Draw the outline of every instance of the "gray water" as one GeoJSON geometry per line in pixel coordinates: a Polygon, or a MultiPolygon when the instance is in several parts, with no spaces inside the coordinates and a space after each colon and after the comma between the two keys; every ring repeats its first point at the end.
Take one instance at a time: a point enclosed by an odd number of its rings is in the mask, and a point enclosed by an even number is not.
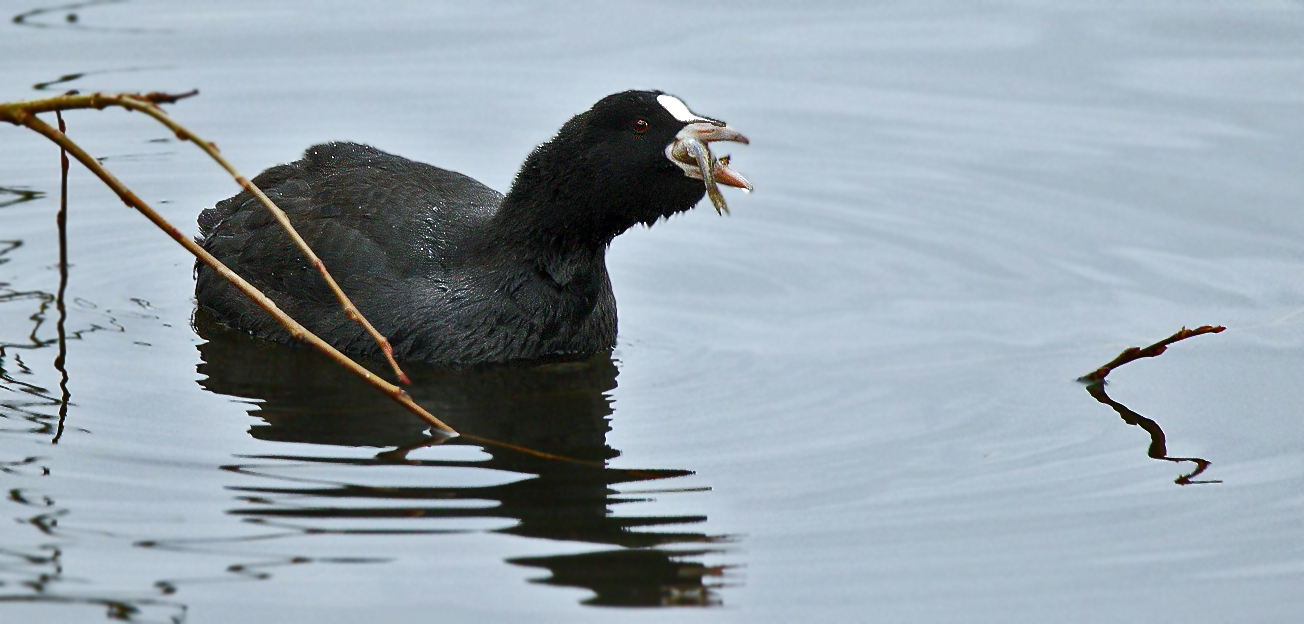
{"type": "MultiPolygon", "coordinates": [[[[503,191],[528,150],[603,95],[628,88],[663,88],[753,139],[730,151],[758,191],[728,194],[734,215],[721,219],[709,206],[618,238],[608,257],[622,322],[616,353],[587,362],[474,372],[416,368],[413,396],[463,431],[579,460],[563,462],[469,440],[431,446],[422,425],[307,351],[258,343],[193,319],[191,258],[75,165],[70,181],[67,290],[60,298],[57,149],[30,131],[0,127],[0,478],[7,495],[0,506],[0,619],[6,622],[704,621],[773,622],[1106,622],[1156,620],[1295,623],[1304,618],[1304,387],[1298,375],[1304,339],[1304,6],[1297,2],[1035,2],[569,4],[564,10],[528,4],[87,2],[74,6],[9,3],[0,33],[0,100],[32,99],[71,90],[202,92],[168,109],[251,175],[323,140],[354,140],[463,172],[503,191]],[[1227,326],[1111,373],[1106,406],[1074,380],[1121,352],[1205,323],[1227,326]]],[[[187,234],[199,211],[238,190],[206,157],[139,114],[69,112],[69,133],[187,234]]]]}

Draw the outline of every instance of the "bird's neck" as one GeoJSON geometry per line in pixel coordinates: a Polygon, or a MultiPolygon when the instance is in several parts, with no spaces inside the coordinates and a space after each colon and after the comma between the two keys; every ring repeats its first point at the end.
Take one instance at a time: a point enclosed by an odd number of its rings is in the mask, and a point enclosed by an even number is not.
{"type": "Polygon", "coordinates": [[[494,228],[513,244],[553,254],[566,254],[572,251],[587,255],[601,254],[614,238],[634,224],[621,209],[622,196],[601,184],[603,173],[600,167],[582,157],[572,158],[561,166],[554,144],[544,144],[531,153],[520,170],[494,217],[494,228]]]}

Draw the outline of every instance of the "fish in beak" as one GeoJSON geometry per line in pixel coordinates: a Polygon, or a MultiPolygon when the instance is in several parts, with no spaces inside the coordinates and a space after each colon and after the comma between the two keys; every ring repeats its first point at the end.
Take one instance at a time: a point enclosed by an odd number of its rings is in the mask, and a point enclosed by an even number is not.
{"type": "Polygon", "coordinates": [[[719,214],[728,213],[728,208],[717,185],[724,185],[739,188],[749,192],[753,189],[751,182],[729,166],[730,157],[726,156],[717,159],[711,152],[709,143],[726,141],[748,144],[750,140],[724,122],[694,115],[676,97],[663,95],[658,98],[665,107],[686,123],[666,149],[666,157],[684,172],[688,178],[703,180],[707,193],[719,214]]]}

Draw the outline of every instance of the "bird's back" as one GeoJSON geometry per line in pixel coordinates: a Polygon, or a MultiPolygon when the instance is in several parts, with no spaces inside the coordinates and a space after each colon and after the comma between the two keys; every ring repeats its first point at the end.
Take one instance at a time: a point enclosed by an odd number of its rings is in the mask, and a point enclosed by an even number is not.
{"type": "MultiPolygon", "coordinates": [[[[424,347],[402,339],[423,316],[427,322],[432,313],[429,307],[447,299],[449,291],[459,289],[462,264],[473,260],[467,250],[482,244],[479,239],[503,196],[464,175],[352,143],[330,143],[309,148],[301,160],[268,169],[253,180],[284,212],[366,316],[404,352],[424,347]]],[[[212,254],[268,295],[286,312],[345,351],[370,354],[375,348],[354,322],[346,318],[326,284],[261,203],[246,190],[200,213],[200,243],[212,254]]],[[[285,341],[290,337],[274,320],[209,269],[200,265],[196,291],[199,304],[230,324],[264,337],[285,341]]]]}

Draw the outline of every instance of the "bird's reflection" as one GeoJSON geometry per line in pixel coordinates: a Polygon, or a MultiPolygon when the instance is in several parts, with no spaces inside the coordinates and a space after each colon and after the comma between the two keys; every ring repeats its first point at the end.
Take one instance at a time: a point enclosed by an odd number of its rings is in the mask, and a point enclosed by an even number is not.
{"type": "MultiPolygon", "coordinates": [[[[705,522],[701,515],[638,517],[612,515],[612,506],[647,498],[649,487],[641,487],[638,495],[622,495],[614,485],[691,475],[687,470],[627,470],[607,468],[604,462],[620,454],[605,443],[611,406],[606,393],[616,386],[617,367],[607,355],[581,362],[468,370],[404,367],[414,383],[407,389],[416,401],[459,431],[507,444],[481,446],[488,459],[466,459],[467,453],[451,451],[449,459],[411,459],[414,450],[432,443],[424,423],[313,351],[263,342],[219,326],[200,311],[195,325],[207,343],[200,345],[202,385],[213,392],[257,401],[250,413],[263,421],[249,430],[252,437],[272,441],[389,449],[362,458],[355,452],[333,452],[328,446],[306,454],[249,457],[228,469],[248,476],[278,480],[265,486],[233,486],[242,505],[230,512],[251,521],[313,533],[442,533],[419,520],[513,520],[499,532],[540,539],[600,544],[599,552],[508,559],[508,563],[547,569],[552,575],[535,582],[584,588],[596,593],[585,603],[611,606],[718,605],[722,570],[702,563],[701,559],[722,549],[722,537],[676,528],[705,522]],[[491,485],[415,485],[409,472],[402,483],[378,484],[364,466],[410,467],[414,470],[479,469],[512,473],[525,478],[491,485]],[[327,481],[305,481],[278,476],[267,461],[344,467],[343,476],[327,481]],[[536,455],[507,445],[539,451],[536,455]]],[[[433,471],[418,482],[447,481],[433,471]]],[[[472,445],[461,437],[445,444],[472,445]]]]}
{"type": "Polygon", "coordinates": [[[1086,384],[1086,388],[1089,394],[1098,401],[1114,409],[1127,424],[1138,426],[1150,435],[1151,441],[1146,455],[1154,459],[1178,463],[1189,462],[1195,464],[1195,469],[1187,474],[1180,475],[1174,482],[1180,485],[1220,483],[1220,480],[1195,480],[1195,478],[1204,472],[1211,464],[1208,460],[1196,457],[1169,457],[1166,448],[1166,436],[1157,422],[1139,414],[1109,397],[1105,390],[1105,383],[1101,381],[1086,384]]]}

